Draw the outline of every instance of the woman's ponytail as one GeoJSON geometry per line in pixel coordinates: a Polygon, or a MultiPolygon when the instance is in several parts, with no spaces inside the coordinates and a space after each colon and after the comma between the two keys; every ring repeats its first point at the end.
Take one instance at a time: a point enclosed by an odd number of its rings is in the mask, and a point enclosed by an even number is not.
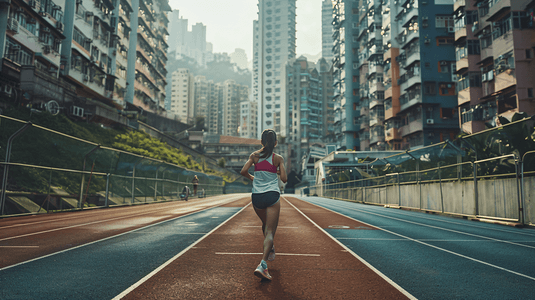
{"type": "Polygon", "coordinates": [[[266,158],[270,156],[273,152],[277,138],[275,131],[271,129],[267,129],[262,132],[261,140],[263,147],[260,153],[260,157],[262,158],[266,158]]]}

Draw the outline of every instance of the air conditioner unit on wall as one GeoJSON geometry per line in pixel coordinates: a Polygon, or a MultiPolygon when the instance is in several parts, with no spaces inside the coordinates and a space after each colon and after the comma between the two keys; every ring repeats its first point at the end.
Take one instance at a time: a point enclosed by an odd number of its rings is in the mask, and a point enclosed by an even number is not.
{"type": "Polygon", "coordinates": [[[427,119],[426,122],[428,124],[434,124],[434,119],[427,119]]]}

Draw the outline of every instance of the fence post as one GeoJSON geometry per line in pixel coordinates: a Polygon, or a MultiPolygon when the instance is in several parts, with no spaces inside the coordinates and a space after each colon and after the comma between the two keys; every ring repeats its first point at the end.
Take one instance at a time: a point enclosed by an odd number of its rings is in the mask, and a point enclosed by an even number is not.
{"type": "Polygon", "coordinates": [[[158,181],[158,168],[156,171],[155,183],[154,194],[154,202],[158,201],[157,200],[157,189],[158,183],[157,185],[158,181]]]}
{"type": "Polygon", "coordinates": [[[438,163],[438,167],[439,185],[440,189],[441,205],[441,210],[443,214],[444,212],[444,206],[443,191],[441,177],[441,169],[440,164],[441,162],[438,163]]]}
{"type": "Polygon", "coordinates": [[[522,225],[524,223],[523,216],[523,209],[522,196],[522,192],[520,188],[520,183],[521,183],[520,179],[519,160],[518,158],[517,160],[516,154],[514,155],[515,161],[515,170],[516,176],[517,188],[519,211],[519,221],[522,225]]]}
{"type": "Polygon", "coordinates": [[[83,191],[85,178],[85,174],[86,160],[89,155],[101,147],[101,145],[98,145],[95,147],[86,154],[85,153],[82,170],[82,175],[80,189],[80,194],[79,201],[78,205],[80,209],[83,209],[82,204],[83,206],[83,191]]]}
{"type": "Polygon", "coordinates": [[[398,171],[397,175],[398,183],[397,181],[398,185],[398,204],[401,208],[401,195],[400,180],[400,174],[398,171]]]}
{"type": "Polygon", "coordinates": [[[107,177],[106,182],[106,186],[105,203],[105,207],[108,207],[109,191],[109,187],[110,173],[107,173],[106,177],[107,177]]]}
{"type": "Polygon", "coordinates": [[[479,214],[478,193],[477,174],[477,161],[474,161],[473,166],[474,187],[474,193],[475,211],[475,216],[478,216],[479,214]]]}
{"type": "Polygon", "coordinates": [[[27,122],[27,123],[17,130],[14,134],[10,136],[7,142],[6,149],[6,154],[5,165],[3,175],[2,186],[2,190],[0,195],[1,209],[1,215],[4,215],[5,201],[6,197],[7,183],[8,173],[9,169],[10,157],[12,145],[13,140],[20,134],[26,130],[29,126],[33,126],[31,122],[27,122]]]}

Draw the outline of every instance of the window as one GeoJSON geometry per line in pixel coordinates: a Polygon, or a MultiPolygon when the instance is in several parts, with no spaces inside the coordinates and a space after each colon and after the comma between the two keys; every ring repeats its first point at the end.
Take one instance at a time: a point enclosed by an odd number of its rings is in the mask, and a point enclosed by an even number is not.
{"type": "Polygon", "coordinates": [[[424,94],[429,95],[436,95],[436,83],[434,82],[425,82],[424,85],[424,94]]]}
{"type": "Polygon", "coordinates": [[[436,28],[453,28],[454,26],[454,21],[453,16],[436,16],[436,28]]]}

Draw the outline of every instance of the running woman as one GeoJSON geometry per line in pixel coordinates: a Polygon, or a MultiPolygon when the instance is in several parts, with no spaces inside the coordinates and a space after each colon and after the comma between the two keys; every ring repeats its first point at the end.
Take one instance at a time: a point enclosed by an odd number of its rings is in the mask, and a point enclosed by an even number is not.
{"type": "Polygon", "coordinates": [[[252,202],[254,210],[262,222],[262,229],[264,237],[262,260],[253,273],[261,279],[273,280],[270,274],[269,274],[266,261],[275,259],[275,251],[273,241],[278,222],[280,210],[280,190],[278,182],[278,173],[282,182],[287,183],[287,175],[284,166],[284,161],[283,157],[272,152],[277,144],[277,137],[275,131],[271,129],[267,129],[262,132],[261,141],[263,148],[252,153],[243,167],[240,174],[253,181],[252,196],[252,202]],[[250,174],[248,170],[254,164],[254,176],[250,174]]]}

